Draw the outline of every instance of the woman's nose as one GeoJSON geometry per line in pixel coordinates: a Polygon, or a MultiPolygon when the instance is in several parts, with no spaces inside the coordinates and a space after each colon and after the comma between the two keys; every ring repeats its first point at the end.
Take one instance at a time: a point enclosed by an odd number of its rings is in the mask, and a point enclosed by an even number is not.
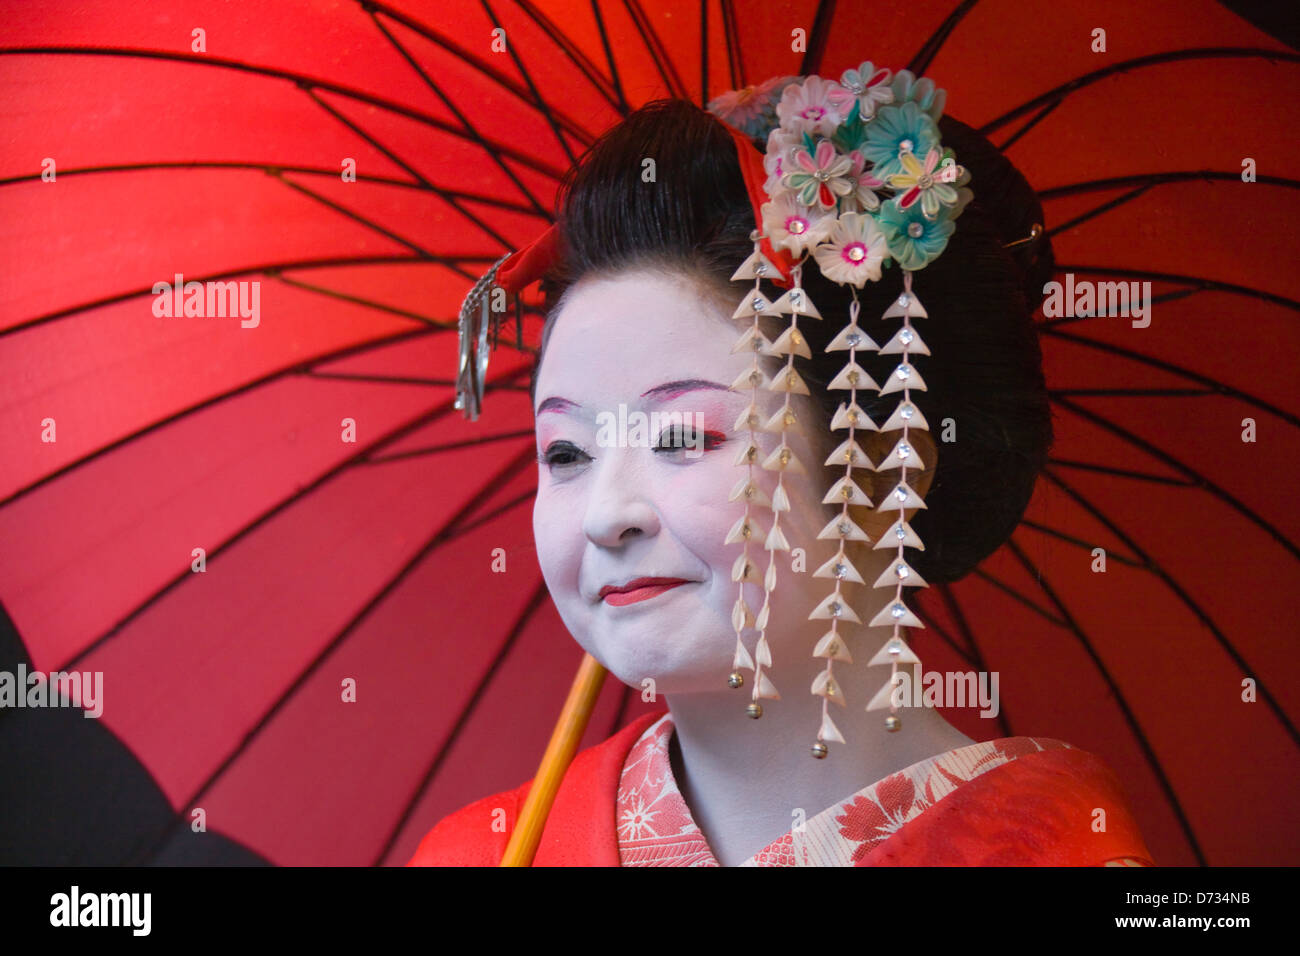
{"type": "Polygon", "coordinates": [[[595,471],[583,521],[583,530],[590,541],[603,547],[618,548],[635,537],[656,535],[659,529],[659,518],[653,503],[652,468],[646,458],[650,453],[648,449],[632,447],[605,448],[593,466],[595,471]]]}

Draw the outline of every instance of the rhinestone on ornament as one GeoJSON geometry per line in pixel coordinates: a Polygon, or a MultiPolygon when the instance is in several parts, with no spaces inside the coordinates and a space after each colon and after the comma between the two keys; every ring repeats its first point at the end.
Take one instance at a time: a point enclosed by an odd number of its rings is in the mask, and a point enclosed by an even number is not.
{"type": "Polygon", "coordinates": [[[902,618],[907,612],[906,607],[900,603],[895,603],[890,610],[891,615],[895,618],[902,618]]]}
{"type": "Polygon", "coordinates": [[[900,364],[895,371],[896,376],[901,380],[906,380],[911,376],[912,368],[906,364],[900,364]]]}
{"type": "Polygon", "coordinates": [[[731,672],[731,673],[728,677],[728,686],[734,689],[742,687],[744,684],[744,676],[739,670],[731,672]]]}
{"type": "Polygon", "coordinates": [[[915,238],[920,238],[924,232],[924,226],[919,222],[913,222],[909,224],[907,231],[910,237],[915,238]]]}
{"type": "Polygon", "coordinates": [[[836,562],[832,569],[835,577],[842,579],[846,578],[848,573],[848,568],[843,562],[836,562]]]}
{"type": "Polygon", "coordinates": [[[889,715],[885,721],[885,726],[888,732],[897,732],[901,727],[901,721],[896,715],[889,715]]]}
{"type": "Polygon", "coordinates": [[[761,717],[763,712],[761,705],[755,702],[756,703],[750,703],[746,708],[746,715],[753,719],[757,719],[761,717]]]}
{"type": "Polygon", "coordinates": [[[914,340],[915,336],[911,330],[904,328],[899,335],[899,339],[904,345],[909,344],[914,340]]]}
{"type": "Polygon", "coordinates": [[[833,602],[827,607],[833,617],[840,617],[842,613],[843,609],[842,605],[837,602],[833,602]]]}
{"type": "Polygon", "coordinates": [[[848,258],[855,262],[859,262],[865,258],[865,252],[860,245],[855,244],[848,249],[848,258]]]}
{"type": "Polygon", "coordinates": [[[899,144],[899,148],[900,152],[912,152],[914,148],[914,145],[911,139],[902,139],[899,144]]]}
{"type": "Polygon", "coordinates": [[[828,754],[828,747],[822,742],[818,741],[811,746],[811,752],[814,757],[818,759],[824,759],[828,754]]]}

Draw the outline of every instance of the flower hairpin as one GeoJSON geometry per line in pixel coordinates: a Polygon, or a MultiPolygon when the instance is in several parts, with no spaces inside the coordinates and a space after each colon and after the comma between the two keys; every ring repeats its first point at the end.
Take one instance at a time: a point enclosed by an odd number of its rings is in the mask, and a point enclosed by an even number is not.
{"type": "Polygon", "coordinates": [[[753,138],[766,140],[764,202],[752,252],[732,278],[755,281],[734,315],[749,324],[732,351],[751,351],[755,363],[732,387],[753,389],[754,395],[736,427],[750,430],[750,439],[736,461],[750,469],[732,491],[731,500],[745,499],[745,511],[725,540],[745,545],[732,573],[740,589],[732,616],[737,639],[729,686],[744,687],[743,669],[754,670],[749,716],[762,716],[761,699],[780,699],[768,672],[773,660],[766,633],[777,568],[773,552],[761,577],[765,601],[756,615],[743,599],[744,582],[761,580],[748,546],[761,535],[764,551],[790,550],[780,526],[780,512],[790,509],[783,473],[804,470],[784,433],[799,426],[789,395],[810,393],[792,364],[794,356],[812,357],[798,322],[823,318],[802,286],[802,271],[811,260],[828,280],[851,287],[848,322],[825,350],[847,352],[847,362],[827,387],[848,392],[830,423],[831,431],[846,433],[824,465],[845,468],[822,501],[841,508],[817,537],[838,542],[837,552],[813,574],[833,581],[833,588],[808,617],[829,622],[812,655],[827,662],[810,689],[823,700],[821,724],[811,753],[825,758],[829,742],[845,742],[831,716],[829,704],[847,705],[833,665],[853,662],[840,623],[862,623],[844,589],[866,582],[845,551],[848,541],[872,542],[850,516],[849,506],[874,506],[855,478],[855,471],[898,471],[897,481],[876,509],[898,512],[897,518],[873,547],[897,552],[872,587],[893,590],[893,597],[868,624],[892,626],[892,633],[867,664],[892,666],[889,682],[867,704],[867,710],[890,709],[885,727],[896,731],[901,725],[893,692],[899,664],[920,664],[902,637],[903,627],[924,627],[905,601],[904,588],[928,586],[906,559],[906,548],[925,549],[906,513],[926,506],[908,480],[924,468],[911,434],[929,427],[911,395],[927,387],[912,359],[930,352],[911,321],[928,315],[913,290],[913,274],[940,256],[954,230],[954,221],[971,200],[970,175],[942,145],[938,124],[947,94],[928,79],[876,67],[868,60],[835,80],[784,77],[713,100],[709,109],[753,138]],[[903,269],[903,290],[881,317],[901,320],[901,328],[881,347],[859,325],[858,289],[881,278],[894,262],[903,269]],[[762,254],[762,242],[794,257],[789,290],[775,301],[762,292],[762,280],[778,278],[778,268],[762,254]],[[776,492],[769,501],[755,482],[759,430],[781,434],[780,444],[760,465],[777,473],[776,492]],[[883,424],[877,425],[858,404],[859,389],[898,395],[901,401],[883,424]],[[874,464],[858,442],[858,432],[900,432],[885,458],[874,464]],[[857,360],[859,351],[899,357],[883,385],[875,382],[857,360]],[[785,393],[784,405],[765,422],[757,412],[758,389],[785,393]],[[758,328],[760,316],[789,316],[789,327],[770,343],[758,328]],[[785,368],[771,379],[759,368],[758,355],[785,357],[785,368]],[[765,534],[751,507],[772,509],[773,527],[765,534]],[[752,655],[741,635],[747,627],[760,632],[752,655]]]}

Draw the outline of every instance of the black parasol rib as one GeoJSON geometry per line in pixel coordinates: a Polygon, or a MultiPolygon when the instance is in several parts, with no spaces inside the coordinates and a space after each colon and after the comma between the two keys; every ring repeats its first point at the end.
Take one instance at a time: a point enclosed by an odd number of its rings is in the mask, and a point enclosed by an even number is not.
{"type": "Polygon", "coordinates": [[[620,113],[625,116],[631,112],[630,106],[625,96],[609,37],[599,5],[599,0],[591,0],[592,13],[596,23],[610,71],[610,74],[618,100],[620,113]]]}
{"type": "MultiPolygon", "coordinates": [[[[313,659],[307,663],[279,697],[273,701],[253,728],[248,731],[226,757],[185,801],[181,801],[169,825],[158,834],[153,844],[127,865],[142,865],[155,856],[177,829],[188,825],[186,814],[212,787],[258,737],[334,651],[339,647],[362,621],[436,548],[454,538],[457,522],[472,513],[481,504],[478,496],[473,496],[449,519],[402,567],[321,649],[313,659]]],[[[488,487],[507,478],[533,455],[530,450],[511,460],[498,469],[488,487]]],[[[446,413],[451,406],[444,406],[420,416],[436,418],[446,413]]],[[[396,433],[380,441],[396,440],[396,433]]],[[[403,433],[408,429],[404,426],[396,432],[403,433]]]]}
{"type": "MultiPolygon", "coordinates": [[[[1020,526],[1026,527],[1090,552],[1099,546],[1094,542],[1086,541],[1078,537],[1029,519],[1021,518],[1020,526]]],[[[1124,565],[1140,569],[1146,569],[1146,563],[1121,554],[1112,550],[1107,550],[1107,559],[1116,561],[1124,565]]]]}
{"type": "MultiPolygon", "coordinates": [[[[274,276],[287,269],[309,269],[356,265],[417,264],[445,266],[449,271],[471,281],[475,280],[473,274],[463,267],[462,263],[489,265],[496,260],[489,256],[461,256],[451,257],[432,255],[425,257],[386,255],[371,256],[344,256],[319,259],[305,259],[248,265],[198,277],[191,281],[218,281],[246,275],[260,274],[274,276]]],[[[20,332],[26,329],[67,318],[105,306],[153,294],[151,287],[115,294],[75,306],[65,308],[14,324],[0,331],[0,338],[20,332]]],[[[449,320],[453,329],[456,320],[449,320]]]]}
{"type": "MultiPolygon", "coordinates": [[[[1045,476],[1101,523],[1142,560],[1144,568],[1161,580],[1202,624],[1208,629],[1222,649],[1230,656],[1243,673],[1254,675],[1255,671],[1210,616],[1164,568],[1140,547],[1130,534],[1124,531],[1091,500],[1052,471],[1047,469],[1045,476]]],[[[1300,746],[1300,733],[1285,711],[1263,684],[1256,677],[1256,683],[1261,699],[1265,701],[1293,740],[1300,746]]]]}
{"type": "Polygon", "coordinates": [[[409,51],[396,39],[392,33],[379,19],[374,10],[368,11],[375,26],[422,80],[453,114],[468,133],[528,201],[534,211],[549,222],[552,218],[546,209],[527,188],[517,174],[491,146],[445,92],[416,61],[409,51]]]}
{"type": "Polygon", "coordinates": [[[1058,610],[1067,628],[1084,649],[1104,682],[1108,687],[1167,799],[1199,864],[1206,865],[1205,857],[1178,798],[1140,724],[1118,686],[1088,637],[1047,580],[1019,546],[1014,537],[1006,543],[1011,552],[1037,581],[1044,594],[1058,610]]]}
{"type": "MultiPolygon", "coordinates": [[[[1186,487],[1198,487],[1197,482],[1151,473],[1118,468],[1112,466],[1054,457],[1048,457],[1048,464],[1091,471],[1119,477],[1123,477],[1155,483],[1186,487]]],[[[1058,394],[1077,394],[1077,392],[1062,392],[1058,394]]]]}
{"type": "Polygon", "coordinates": [[[971,573],[976,577],[990,584],[1017,601],[1021,603],[1052,624],[1063,627],[1067,626],[1067,622],[1057,615],[1037,603],[1015,588],[977,566],[971,573]]]}
{"type": "MultiPolygon", "coordinates": [[[[215,56],[161,51],[90,47],[0,47],[0,55],[59,55],[98,56],[165,60],[218,69],[229,69],[275,79],[287,80],[304,89],[327,91],[352,100],[368,104],[422,123],[459,139],[467,139],[466,134],[455,126],[420,110],[350,87],[286,70],[258,66],[215,56]]],[[[559,181],[564,172],[540,160],[533,153],[516,148],[512,144],[490,141],[491,148],[529,168],[559,181]]],[[[589,136],[574,123],[574,136],[589,136]]]]}
{"type": "MultiPolygon", "coordinates": [[[[308,96],[319,106],[341,123],[411,175],[416,180],[436,191],[436,187],[418,171],[366,130],[322,99],[314,90],[304,89],[308,96]]],[[[514,244],[484,222],[454,199],[445,195],[442,197],[462,215],[501,245],[504,250],[514,250],[514,244]]]]}
{"type": "Polygon", "coordinates": [[[907,68],[918,77],[923,75],[928,69],[930,64],[958,25],[976,4],[977,0],[964,0],[945,19],[910,60],[907,68]]]}
{"type": "Polygon", "coordinates": [[[836,6],[835,0],[819,0],[813,22],[807,38],[807,44],[800,68],[800,75],[805,76],[817,75],[820,70],[831,28],[836,6]]]}
{"type": "MultiPolygon", "coordinates": [[[[375,0],[362,0],[363,7],[369,12],[378,12],[452,54],[456,59],[500,86],[528,107],[535,107],[536,103],[527,88],[491,65],[489,61],[399,9],[375,0]]],[[[589,145],[595,139],[582,123],[558,110],[553,114],[560,126],[584,145],[589,145]]],[[[501,146],[493,141],[492,147],[498,150],[501,146]]]]}
{"type": "Polygon", "coordinates": [[[1264,518],[1227,491],[1175,457],[1101,415],[1088,409],[1069,399],[1058,396],[1053,401],[1108,431],[1137,448],[1186,475],[1202,488],[1265,531],[1280,545],[1300,560],[1300,547],[1264,518]]]}
{"type": "Polygon", "coordinates": [[[622,0],[627,11],[668,91],[672,97],[680,99],[689,99],[689,93],[678,75],[670,57],[641,6],[637,0],[622,0]]]}
{"type": "MultiPolygon", "coordinates": [[[[220,554],[310,493],[346,470],[364,461],[376,451],[451,413],[454,409],[454,401],[446,401],[377,436],[373,441],[359,446],[356,451],[327,469],[283,499],[254,517],[206,553],[209,559],[220,554]]],[[[169,593],[191,579],[192,573],[187,568],[157,589],[147,598],[125,615],[107,631],[79,651],[61,667],[72,668],[120,634],[134,620],[169,593]]],[[[529,447],[526,458],[531,462],[536,457],[535,448],[529,447]]],[[[521,369],[508,377],[515,378],[521,374],[521,369]]]]}
{"type": "MultiPolygon", "coordinates": [[[[524,64],[514,44],[508,41],[505,45],[506,51],[518,70],[532,96],[533,104],[542,114],[569,161],[570,165],[577,165],[577,159],[565,137],[562,133],[550,106],[541,94],[524,64]]],[[[500,28],[501,24],[491,6],[489,0],[480,0],[482,6],[495,28],[500,28]]]]}
{"type": "MultiPolygon", "coordinates": [[[[1176,364],[1164,361],[1149,355],[1109,343],[1099,341],[1043,323],[1038,323],[1041,334],[1068,341],[1115,355],[1121,356],[1197,383],[1219,394],[1236,399],[1267,412],[1296,427],[1300,427],[1300,417],[1258,397],[1176,364]]],[[[1050,394],[1064,396],[1068,393],[1058,391],[1050,394]]]]}
{"type": "Polygon", "coordinates": [[[723,28],[726,45],[730,81],[732,89],[741,89],[746,85],[742,51],[740,45],[733,0],[720,0],[723,28]]]}
{"type": "MultiPolygon", "coordinates": [[[[259,162],[192,160],[115,164],[58,169],[59,177],[126,172],[192,169],[226,169],[244,171],[261,171],[267,173],[289,173],[322,177],[337,180],[340,174],[339,169],[326,169],[302,165],[259,162]]],[[[454,196],[458,199],[496,207],[528,215],[534,211],[530,206],[495,195],[454,189],[436,185],[432,191],[422,183],[394,177],[359,172],[355,173],[359,182],[398,187],[423,193],[454,196]]],[[[0,187],[39,180],[43,175],[38,172],[0,180],[0,187]]]]}
{"type": "MultiPolygon", "coordinates": [[[[986,672],[990,670],[980,648],[968,619],[948,582],[941,582],[935,587],[971,650],[973,658],[972,662],[976,671],[986,672]]],[[[1011,725],[1004,706],[999,705],[997,718],[1003,737],[1013,736],[1011,725]]]]}
{"type": "Polygon", "coordinates": [[[1047,104],[1003,142],[995,147],[1004,154],[1022,137],[1053,112],[1066,100],[1062,97],[1047,104]]]}
{"type": "MultiPolygon", "coordinates": [[[[589,81],[615,111],[624,115],[628,112],[627,105],[617,84],[604,77],[595,63],[590,60],[575,43],[566,36],[554,22],[534,4],[526,0],[515,0],[516,5],[527,14],[530,18],[551,40],[589,81]]],[[[597,20],[600,25],[599,14],[597,10],[597,20]]]]}
{"type": "Polygon", "coordinates": [[[1256,48],[1194,48],[1149,55],[1120,62],[1077,77],[1012,109],[976,130],[987,138],[994,131],[1020,116],[1061,99],[1065,96],[1115,74],[1130,74],[1137,70],[1173,62],[1202,59],[1247,58],[1300,63],[1300,54],[1256,48]]]}
{"type": "MultiPolygon", "coordinates": [[[[1077,183],[1038,192],[1038,199],[1044,200],[1091,191],[1100,191],[1131,185],[1136,187],[1128,192],[1049,229],[1046,234],[1048,238],[1071,229],[1091,219],[1121,206],[1141,196],[1156,185],[1193,181],[1204,182],[1224,181],[1240,183],[1240,173],[1204,170],[1200,171],[1177,171],[1147,174],[1140,174],[1082,183],[1077,183]]],[[[1300,181],[1277,176],[1259,176],[1256,184],[1300,188],[1300,181]]]]}
{"type": "MultiPolygon", "coordinates": [[[[438,772],[456,740],[485,698],[493,678],[537,611],[543,607],[550,597],[544,579],[535,589],[529,601],[510,629],[492,664],[480,678],[459,718],[451,728],[443,744],[438,748],[406,802],[405,806],[372,862],[373,867],[381,865],[388,856],[408,824],[425,793],[435,780],[438,772]]],[[[530,491],[529,495],[509,504],[514,506],[532,496],[530,491]]]]}
{"type": "Polygon", "coordinates": [[[699,104],[701,109],[706,109],[709,101],[708,62],[708,0],[699,0],[700,26],[701,91],[699,104]]]}

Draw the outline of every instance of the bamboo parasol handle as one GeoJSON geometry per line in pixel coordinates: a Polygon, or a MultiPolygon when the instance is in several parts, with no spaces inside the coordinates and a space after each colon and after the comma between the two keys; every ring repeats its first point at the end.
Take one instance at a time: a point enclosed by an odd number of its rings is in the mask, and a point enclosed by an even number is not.
{"type": "Polygon", "coordinates": [[[590,654],[585,653],[509,841],[500,866],[530,866],[539,844],[545,823],[564,775],[575,754],[597,700],[607,672],[590,654]]]}

